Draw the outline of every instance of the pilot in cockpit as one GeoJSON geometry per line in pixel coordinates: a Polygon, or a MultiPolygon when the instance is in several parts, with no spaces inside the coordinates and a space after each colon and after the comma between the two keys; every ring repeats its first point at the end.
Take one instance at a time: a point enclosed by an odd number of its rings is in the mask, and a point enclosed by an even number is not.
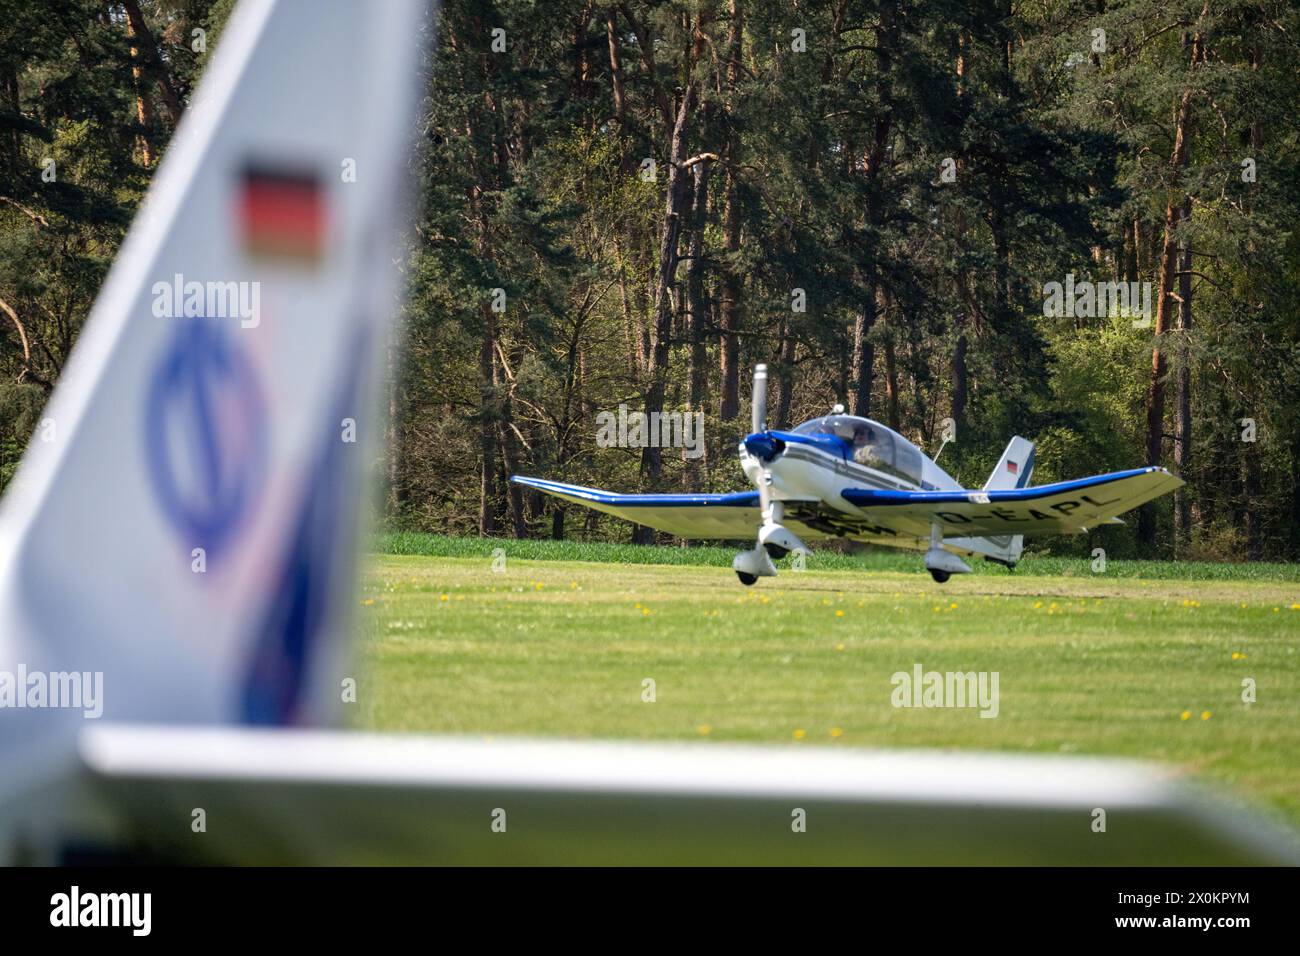
{"type": "Polygon", "coordinates": [[[858,464],[867,465],[872,464],[878,461],[879,457],[876,450],[877,440],[873,429],[865,423],[855,425],[852,442],[854,459],[858,464]]]}

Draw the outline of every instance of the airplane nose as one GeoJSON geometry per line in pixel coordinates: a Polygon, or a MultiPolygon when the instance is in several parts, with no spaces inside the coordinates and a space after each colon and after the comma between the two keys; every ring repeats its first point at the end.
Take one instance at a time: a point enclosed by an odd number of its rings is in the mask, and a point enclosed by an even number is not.
{"type": "Polygon", "coordinates": [[[785,442],[766,431],[752,433],[743,438],[743,445],[749,453],[763,461],[770,461],[784,450],[785,442]]]}

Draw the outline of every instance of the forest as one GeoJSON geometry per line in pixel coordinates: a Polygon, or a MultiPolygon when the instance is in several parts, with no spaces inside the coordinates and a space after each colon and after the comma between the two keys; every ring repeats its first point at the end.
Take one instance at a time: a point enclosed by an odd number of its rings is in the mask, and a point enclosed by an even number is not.
{"type": "MultiPolygon", "coordinates": [[[[1114,527],[1033,546],[1078,555],[1100,545],[1116,557],[1300,561],[1300,8],[1284,0],[989,0],[913,3],[890,0],[555,0],[447,0],[441,4],[411,171],[414,227],[402,262],[408,292],[388,354],[386,437],[377,460],[375,508],[384,527],[473,535],[652,541],[667,538],[511,485],[510,475],[532,475],[622,491],[745,489],[734,449],[749,427],[750,378],[756,362],[771,368],[770,424],[786,428],[842,405],[905,434],[967,486],[978,487],[1014,433],[1037,442],[1036,484],[1147,464],[1165,465],[1188,483],[1114,527]],[[639,412],[701,423],[691,447],[609,439],[608,422],[639,412]]],[[[141,199],[222,33],[233,0],[0,0],[0,487],[11,479],[141,199]]]]}

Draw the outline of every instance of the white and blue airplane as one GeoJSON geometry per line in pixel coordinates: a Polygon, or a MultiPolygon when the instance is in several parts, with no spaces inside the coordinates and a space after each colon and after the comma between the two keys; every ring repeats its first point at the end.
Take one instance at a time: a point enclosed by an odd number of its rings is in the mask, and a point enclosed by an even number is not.
{"type": "Polygon", "coordinates": [[[807,552],[804,540],[840,538],[925,552],[925,566],[937,583],[971,570],[961,556],[978,555],[1013,568],[1021,557],[1025,534],[1081,533],[1103,524],[1123,524],[1117,516],[1182,485],[1184,481],[1160,467],[1145,467],[1038,486],[1029,485],[1034,466],[1034,443],[1014,436],[982,489],[965,489],[910,441],[877,421],[846,414],[837,404],[830,415],[804,422],[789,432],[766,427],[767,368],[759,364],[753,377],[752,432],[739,443],[740,465],[756,491],[721,494],[620,494],[531,477],[513,477],[514,482],[647,526],[689,539],[744,539],[757,530],[756,547],[737,555],[732,565],[743,585],[777,573],[773,562],[793,551],[807,552]]]}

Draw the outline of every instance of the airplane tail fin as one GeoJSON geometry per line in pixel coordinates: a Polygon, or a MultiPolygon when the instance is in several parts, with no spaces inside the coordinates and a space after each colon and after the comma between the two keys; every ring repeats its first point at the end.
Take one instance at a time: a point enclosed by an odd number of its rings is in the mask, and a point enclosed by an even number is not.
{"type": "Polygon", "coordinates": [[[371,401],[399,292],[396,280],[410,141],[415,122],[425,3],[400,0],[359,8],[343,0],[246,0],[236,9],[103,288],[0,512],[0,669],[100,674],[102,716],[115,720],[321,725],[337,717],[350,616],[357,602],[352,575],[364,475],[376,444],[371,401]]]}
{"type": "MultiPolygon", "coordinates": [[[[1017,489],[1029,486],[1034,466],[1035,449],[1033,443],[1019,436],[1015,436],[1009,442],[998,463],[983,486],[984,491],[1017,489]]],[[[1023,550],[1023,535],[989,536],[967,539],[966,546],[990,560],[1010,566],[1018,562],[1023,550]]]]}
{"type": "Polygon", "coordinates": [[[1035,461],[1035,447],[1033,443],[1017,435],[1010,440],[997,465],[983,486],[984,491],[1024,488],[1029,486],[1035,461]]]}

